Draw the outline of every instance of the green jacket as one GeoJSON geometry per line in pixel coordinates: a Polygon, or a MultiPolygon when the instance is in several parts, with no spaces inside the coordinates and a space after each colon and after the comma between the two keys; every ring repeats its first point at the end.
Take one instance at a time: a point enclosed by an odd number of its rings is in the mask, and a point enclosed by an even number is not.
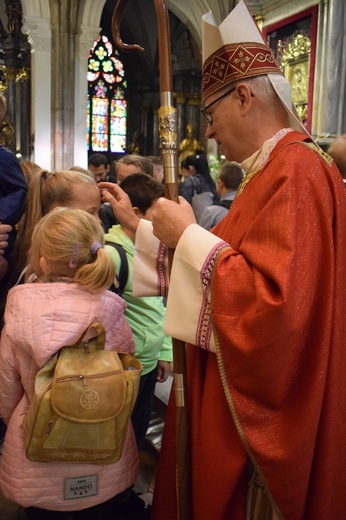
{"type": "MultiPolygon", "coordinates": [[[[132,241],[124,232],[120,225],[114,225],[105,236],[105,242],[114,242],[121,245],[125,250],[128,262],[128,279],[122,296],[128,305],[125,314],[131,327],[135,343],[135,357],[139,359],[143,366],[143,375],[151,371],[155,368],[158,361],[163,361],[172,362],[173,358],[172,349],[172,340],[164,334],[163,327],[166,309],[163,303],[162,297],[132,297],[133,275],[133,267],[134,245],[132,241]]],[[[111,245],[106,245],[105,249],[113,261],[116,267],[116,272],[119,272],[120,264],[121,260],[118,252],[111,245]]]]}

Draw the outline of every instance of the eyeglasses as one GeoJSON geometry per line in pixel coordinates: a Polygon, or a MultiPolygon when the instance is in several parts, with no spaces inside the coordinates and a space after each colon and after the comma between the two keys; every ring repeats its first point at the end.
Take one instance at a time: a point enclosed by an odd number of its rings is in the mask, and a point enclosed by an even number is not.
{"type": "Polygon", "coordinates": [[[212,125],[213,123],[212,115],[206,112],[210,107],[219,101],[223,98],[232,93],[236,88],[236,87],[233,88],[227,91],[206,106],[202,108],[201,109],[202,114],[203,114],[207,121],[209,125],[212,125]]]}

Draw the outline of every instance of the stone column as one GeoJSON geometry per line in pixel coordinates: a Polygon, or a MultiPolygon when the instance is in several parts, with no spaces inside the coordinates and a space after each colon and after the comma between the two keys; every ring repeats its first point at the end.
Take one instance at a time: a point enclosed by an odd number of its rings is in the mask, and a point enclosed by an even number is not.
{"type": "Polygon", "coordinates": [[[74,65],[75,59],[75,37],[77,30],[77,18],[78,14],[79,0],[49,0],[51,15],[52,39],[52,97],[51,101],[52,113],[52,166],[54,170],[63,169],[69,169],[74,164],[74,103],[75,69],[74,65]]]}
{"type": "Polygon", "coordinates": [[[43,168],[50,170],[51,168],[51,72],[51,33],[49,19],[31,18],[24,18],[22,32],[28,35],[28,40],[31,46],[31,76],[32,88],[31,135],[31,142],[32,150],[31,159],[43,168]]]}
{"type": "Polygon", "coordinates": [[[187,124],[191,122],[194,128],[196,137],[200,142],[200,111],[201,103],[200,96],[196,93],[192,94],[189,94],[186,109],[185,119],[187,124]]]}
{"type": "Polygon", "coordinates": [[[319,4],[318,38],[316,52],[314,96],[312,126],[312,134],[319,137],[332,137],[341,133],[346,133],[345,83],[346,49],[346,36],[345,32],[346,10],[344,0],[325,0],[319,4]]]}
{"type": "Polygon", "coordinates": [[[92,27],[83,25],[79,29],[76,39],[75,79],[74,126],[74,164],[82,167],[87,168],[88,159],[87,154],[86,136],[87,92],[88,86],[87,79],[88,59],[92,45],[97,40],[100,31],[100,27],[92,27]]]}

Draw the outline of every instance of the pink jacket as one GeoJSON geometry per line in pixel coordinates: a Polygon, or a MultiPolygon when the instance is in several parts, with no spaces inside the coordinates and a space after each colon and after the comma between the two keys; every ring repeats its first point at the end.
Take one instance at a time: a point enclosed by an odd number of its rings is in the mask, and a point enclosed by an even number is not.
{"type": "Polygon", "coordinates": [[[138,455],[132,427],[128,429],[123,455],[120,461],[111,465],[52,463],[33,463],[24,456],[23,421],[33,392],[35,377],[40,367],[60,348],[65,345],[74,344],[93,321],[100,321],[106,329],[106,348],[119,351],[134,352],[134,345],[131,330],[124,316],[125,302],[116,295],[108,291],[92,293],[75,284],[59,283],[34,283],[17,286],[9,292],[5,314],[5,326],[2,332],[0,346],[0,415],[8,425],[0,468],[1,490],[8,499],[25,507],[33,506],[51,510],[71,511],[84,509],[102,503],[134,484],[138,474],[138,455]],[[66,490],[79,478],[91,480],[97,490],[97,495],[71,499],[66,490]]]}

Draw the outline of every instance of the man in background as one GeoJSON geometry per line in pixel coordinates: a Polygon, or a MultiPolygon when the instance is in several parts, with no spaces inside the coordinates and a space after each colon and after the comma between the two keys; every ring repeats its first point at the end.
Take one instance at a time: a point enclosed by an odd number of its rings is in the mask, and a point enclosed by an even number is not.
{"type": "Polygon", "coordinates": [[[119,184],[129,175],[136,173],[144,173],[153,178],[154,169],[153,164],[150,160],[143,156],[135,154],[129,154],[122,157],[115,163],[115,167],[117,176],[117,183],[119,184]]]}
{"type": "Polygon", "coordinates": [[[94,176],[96,182],[98,183],[104,181],[116,183],[116,179],[110,172],[110,166],[108,160],[106,156],[100,153],[94,153],[89,157],[88,164],[88,169],[94,176]]]}
{"type": "MultiPolygon", "coordinates": [[[[96,182],[99,183],[105,181],[109,182],[116,183],[116,179],[110,172],[110,166],[108,160],[106,156],[100,153],[93,153],[89,158],[88,165],[88,169],[93,175],[96,182]]],[[[113,213],[112,209],[108,203],[103,203],[100,207],[99,211],[99,215],[103,228],[106,233],[112,226],[117,224],[117,220],[113,213]]]]}
{"type": "Polygon", "coordinates": [[[146,156],[146,158],[152,162],[153,166],[153,177],[157,180],[162,183],[164,182],[164,166],[161,157],[152,155],[150,156],[146,156]]]}
{"type": "Polygon", "coordinates": [[[240,165],[235,162],[226,162],[221,165],[216,186],[216,190],[220,198],[220,200],[205,208],[200,220],[199,224],[206,229],[209,230],[217,224],[221,219],[225,217],[229,210],[236,195],[237,190],[243,178],[244,173],[240,165]]]}

